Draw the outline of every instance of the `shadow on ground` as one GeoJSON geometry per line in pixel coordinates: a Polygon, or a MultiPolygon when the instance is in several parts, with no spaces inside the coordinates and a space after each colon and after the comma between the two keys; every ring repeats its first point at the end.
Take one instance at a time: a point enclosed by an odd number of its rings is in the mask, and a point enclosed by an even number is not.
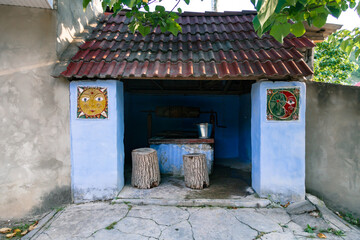
{"type": "Polygon", "coordinates": [[[245,197],[253,193],[253,192],[250,186],[251,180],[251,173],[234,168],[217,165],[215,165],[213,173],[210,176],[210,187],[200,190],[195,190],[185,187],[184,178],[168,175],[162,175],[160,184],[158,187],[150,189],[139,189],[131,187],[131,169],[127,167],[125,175],[125,186],[118,196],[118,198],[138,198],[171,199],[237,199],[245,197]]]}

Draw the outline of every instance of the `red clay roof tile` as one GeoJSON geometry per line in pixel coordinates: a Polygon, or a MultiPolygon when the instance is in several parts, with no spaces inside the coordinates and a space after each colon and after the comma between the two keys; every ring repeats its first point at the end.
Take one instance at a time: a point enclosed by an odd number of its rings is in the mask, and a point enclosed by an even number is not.
{"type": "Polygon", "coordinates": [[[144,37],[137,33],[131,33],[128,28],[129,19],[122,12],[114,17],[110,15],[103,16],[98,25],[85,43],[80,46],[79,50],[72,59],[67,69],[60,75],[71,78],[181,78],[229,78],[238,79],[251,78],[256,79],[266,77],[276,78],[292,76],[307,76],[313,73],[304,60],[300,50],[312,48],[316,45],[306,37],[297,38],[291,34],[286,37],[282,45],[267,33],[260,39],[253,29],[252,20],[255,15],[255,12],[226,12],[224,13],[187,13],[180,15],[178,22],[182,28],[182,32],[175,36],[169,33],[161,33],[159,28],[154,29],[150,34],[144,37]]]}

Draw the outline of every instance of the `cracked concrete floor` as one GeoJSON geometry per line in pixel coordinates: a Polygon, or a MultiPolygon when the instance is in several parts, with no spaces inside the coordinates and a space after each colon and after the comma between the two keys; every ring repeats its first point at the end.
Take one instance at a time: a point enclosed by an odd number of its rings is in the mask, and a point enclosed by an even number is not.
{"type": "Polygon", "coordinates": [[[270,239],[277,240],[306,239],[312,236],[316,238],[316,234],[306,233],[304,229],[308,223],[323,228],[332,227],[336,229],[342,229],[346,235],[341,237],[326,232],[327,239],[360,239],[359,231],[347,226],[332,216],[327,218],[315,217],[307,212],[290,214],[283,207],[259,208],[232,208],[210,207],[184,207],[143,205],[111,204],[107,202],[96,202],[69,206],[57,213],[53,217],[32,239],[43,240],[60,239],[106,239],[145,240],[164,239],[168,240],[177,239],[191,240],[240,239],[270,239]]]}
{"type": "Polygon", "coordinates": [[[251,174],[240,170],[218,165],[215,165],[214,171],[210,176],[210,186],[200,191],[188,188],[185,186],[184,177],[179,177],[167,175],[161,175],[161,182],[159,186],[151,189],[139,189],[132,187],[130,183],[131,179],[131,171],[129,168],[126,175],[126,184],[117,197],[119,199],[198,199],[241,199],[249,195],[253,194],[253,190],[250,188],[251,174]]]}

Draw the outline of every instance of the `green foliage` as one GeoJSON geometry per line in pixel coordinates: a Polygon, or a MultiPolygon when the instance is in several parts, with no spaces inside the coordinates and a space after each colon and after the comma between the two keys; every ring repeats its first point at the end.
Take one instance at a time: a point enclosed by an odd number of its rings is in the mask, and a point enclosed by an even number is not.
{"type": "Polygon", "coordinates": [[[348,79],[353,71],[357,69],[357,64],[349,60],[349,56],[344,51],[339,48],[333,48],[330,43],[326,42],[317,44],[315,49],[314,74],[314,80],[321,82],[329,82],[343,84],[349,84],[348,79]]]}
{"type": "Polygon", "coordinates": [[[118,222],[114,222],[112,223],[106,227],[104,228],[107,230],[115,229],[114,228],[114,227],[117,223],[118,222]]]}
{"type": "MultiPolygon", "coordinates": [[[[315,49],[314,64],[314,80],[321,82],[327,82],[343,84],[351,84],[351,80],[348,79],[354,71],[358,69],[358,65],[353,61],[350,60],[350,55],[339,47],[348,40],[351,35],[351,31],[346,30],[342,30],[332,35],[325,41],[321,43],[318,43],[315,49]]],[[[358,31],[355,28],[354,31],[358,31]]]]}
{"type": "Polygon", "coordinates": [[[316,230],[316,227],[311,227],[308,223],[307,226],[304,230],[306,232],[310,233],[314,233],[314,230],[316,230]]]}
{"type": "Polygon", "coordinates": [[[337,236],[345,236],[345,233],[341,230],[336,230],[332,228],[327,228],[329,229],[323,229],[319,230],[319,232],[324,233],[331,233],[337,236]]]}
{"type": "MultiPolygon", "coordinates": [[[[258,13],[254,20],[254,25],[255,29],[260,36],[271,29],[270,34],[282,42],[283,37],[285,32],[284,27],[288,32],[288,26],[283,24],[288,21],[292,26],[289,31],[298,37],[305,33],[303,25],[306,21],[309,26],[322,27],[326,22],[328,16],[331,15],[337,18],[345,11],[350,8],[351,9],[356,9],[360,17],[360,5],[359,0],[251,0],[258,13]]],[[[360,44],[360,34],[356,33],[357,38],[353,38],[353,42],[349,41],[348,43],[351,47],[354,44],[360,44]]]]}
{"type": "MultiPolygon", "coordinates": [[[[148,35],[153,29],[159,26],[162,32],[168,31],[176,35],[181,31],[181,26],[175,21],[179,16],[175,13],[173,11],[178,4],[182,0],[178,0],[174,7],[172,11],[167,12],[163,6],[159,5],[156,6],[154,11],[150,11],[149,4],[156,1],[149,2],[146,0],[101,0],[101,3],[104,10],[108,7],[113,10],[115,15],[122,10],[127,9],[128,11],[126,16],[131,19],[129,26],[129,29],[133,32],[138,31],[144,36],[148,35]]],[[[92,0],[83,0],[84,10],[92,0]]],[[[183,11],[179,8],[177,8],[178,14],[183,11]]],[[[190,0],[183,0],[188,4],[190,3],[190,0]]]]}
{"type": "Polygon", "coordinates": [[[340,213],[340,217],[342,218],[349,223],[356,226],[360,227],[360,218],[358,218],[354,217],[351,213],[340,213]]]}
{"type": "MultiPolygon", "coordinates": [[[[255,7],[258,13],[253,21],[254,27],[259,36],[269,31],[272,36],[280,42],[283,42],[283,38],[291,32],[298,37],[305,33],[304,21],[310,26],[322,27],[326,22],[328,16],[331,15],[337,18],[345,11],[350,8],[357,12],[360,17],[360,0],[250,0],[255,7]]],[[[181,8],[176,8],[181,1],[190,4],[190,0],[181,0],[177,0],[173,8],[170,12],[165,11],[165,8],[159,5],[155,7],[155,11],[150,11],[149,5],[157,1],[153,0],[125,0],[100,0],[104,9],[107,7],[112,8],[115,14],[124,9],[131,10],[125,15],[132,19],[129,26],[131,31],[138,31],[144,36],[150,33],[155,27],[159,26],[162,32],[170,32],[176,35],[181,31],[181,26],[175,21],[178,17],[178,13],[182,13],[181,8]],[[175,8],[178,12],[174,13],[175,8]]],[[[360,31],[358,30],[353,32],[353,36],[346,39],[340,48],[349,54],[355,51],[356,59],[360,54],[360,31]]],[[[84,10],[92,0],[83,0],[84,10]]]]}
{"type": "Polygon", "coordinates": [[[347,30],[342,30],[335,33],[330,36],[329,35],[328,41],[337,47],[339,47],[349,55],[353,52],[356,60],[360,55],[360,28],[358,27],[351,30],[353,31],[347,30]]]}

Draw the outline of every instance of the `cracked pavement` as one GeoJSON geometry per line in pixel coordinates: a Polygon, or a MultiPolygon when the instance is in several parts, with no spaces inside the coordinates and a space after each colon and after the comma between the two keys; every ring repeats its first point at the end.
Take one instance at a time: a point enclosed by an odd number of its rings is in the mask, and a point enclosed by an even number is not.
{"type": "Polygon", "coordinates": [[[264,208],[207,207],[187,207],[144,205],[134,205],[122,203],[98,202],[75,205],[71,205],[56,213],[53,218],[38,231],[31,239],[43,240],[60,239],[97,239],[156,240],[170,240],[175,239],[194,240],[233,239],[264,239],[282,240],[318,238],[316,235],[320,229],[334,228],[336,230],[341,230],[346,234],[342,236],[337,236],[332,233],[324,233],[328,239],[360,239],[360,233],[358,229],[348,225],[330,211],[326,212],[327,207],[319,211],[307,200],[297,206],[286,209],[274,204],[264,208]],[[317,228],[313,234],[303,231],[308,224],[317,228]]]}

